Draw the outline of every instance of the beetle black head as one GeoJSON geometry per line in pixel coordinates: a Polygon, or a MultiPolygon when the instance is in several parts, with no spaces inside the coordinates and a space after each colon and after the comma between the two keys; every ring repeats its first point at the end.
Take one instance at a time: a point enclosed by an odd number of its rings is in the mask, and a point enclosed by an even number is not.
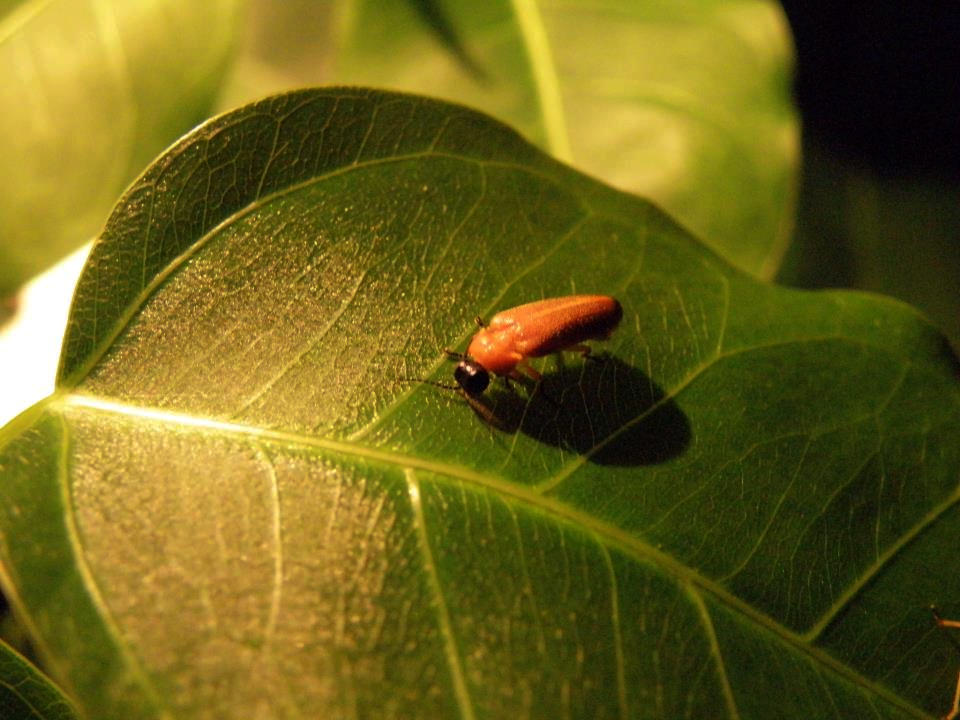
{"type": "Polygon", "coordinates": [[[467,394],[473,397],[478,396],[488,387],[490,379],[488,371],[476,361],[467,357],[462,357],[458,363],[454,371],[454,379],[467,394]]]}

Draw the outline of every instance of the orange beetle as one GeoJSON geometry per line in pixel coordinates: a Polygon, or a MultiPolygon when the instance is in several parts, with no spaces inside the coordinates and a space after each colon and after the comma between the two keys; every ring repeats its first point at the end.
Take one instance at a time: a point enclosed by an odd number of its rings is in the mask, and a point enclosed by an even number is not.
{"type": "Polygon", "coordinates": [[[449,356],[459,361],[454,373],[455,380],[468,395],[474,397],[482,394],[489,384],[490,372],[511,379],[523,379],[520,370],[539,382],[541,374],[528,363],[528,358],[541,357],[561,351],[577,351],[587,357],[591,352],[585,341],[607,339],[621,321],[623,312],[620,303],[613,297],[601,295],[575,295],[532,302],[496,313],[487,326],[477,317],[480,330],[474,335],[465,354],[446,351],[449,356]]]}

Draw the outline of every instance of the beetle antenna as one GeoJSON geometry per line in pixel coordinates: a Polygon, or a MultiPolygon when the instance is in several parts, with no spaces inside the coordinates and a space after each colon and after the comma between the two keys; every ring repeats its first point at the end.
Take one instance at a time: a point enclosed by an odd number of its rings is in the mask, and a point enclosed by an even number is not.
{"type": "Polygon", "coordinates": [[[960,621],[946,620],[940,614],[938,609],[935,605],[931,605],[929,609],[937,625],[941,628],[948,639],[959,652],[960,650],[960,644],[952,633],[948,632],[946,628],[953,628],[960,627],[960,621]]]}

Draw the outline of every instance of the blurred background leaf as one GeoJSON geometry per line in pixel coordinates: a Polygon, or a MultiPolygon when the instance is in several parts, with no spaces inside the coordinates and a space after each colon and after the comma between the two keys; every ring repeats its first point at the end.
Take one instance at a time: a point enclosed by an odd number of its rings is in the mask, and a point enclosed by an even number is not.
{"type": "Polygon", "coordinates": [[[165,146],[209,114],[233,49],[240,17],[240,0],[221,0],[199,3],[188,0],[111,0],[88,2],[26,0],[8,4],[0,20],[0,137],[0,296],[8,296],[29,278],[79,246],[100,230],[113,203],[126,184],[165,146]]]}

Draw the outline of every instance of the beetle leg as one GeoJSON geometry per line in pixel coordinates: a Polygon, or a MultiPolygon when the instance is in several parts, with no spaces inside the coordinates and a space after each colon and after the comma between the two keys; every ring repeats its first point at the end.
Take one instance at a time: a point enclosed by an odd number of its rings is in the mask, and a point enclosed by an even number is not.
{"type": "MultiPolygon", "coordinates": [[[[947,715],[943,716],[943,720],[956,720],[960,715],[960,673],[958,673],[958,677],[955,689],[952,705],[950,711],[947,715]]],[[[960,621],[944,619],[939,613],[935,606],[931,606],[930,609],[938,626],[942,628],[960,628],[960,621]]]]}
{"type": "Polygon", "coordinates": [[[960,674],[958,674],[958,679],[953,700],[953,704],[950,713],[944,717],[944,720],[955,720],[960,714],[960,674]]]}
{"type": "Polygon", "coordinates": [[[578,344],[564,349],[568,351],[579,352],[584,359],[593,361],[601,359],[597,356],[592,354],[592,350],[591,346],[584,344],[578,344]]]}
{"type": "Polygon", "coordinates": [[[531,397],[538,393],[557,408],[560,404],[550,396],[543,388],[543,376],[525,360],[522,360],[517,363],[517,367],[522,369],[527,373],[527,377],[515,369],[508,375],[504,376],[507,381],[511,379],[521,382],[532,379],[536,382],[531,397]]]}
{"type": "Polygon", "coordinates": [[[934,614],[935,620],[940,627],[951,628],[960,628],[960,621],[954,620],[948,620],[941,617],[938,612],[935,608],[930,608],[934,614]]]}
{"type": "MultiPolygon", "coordinates": [[[[522,370],[530,377],[539,383],[542,379],[542,374],[534,368],[525,360],[520,360],[517,364],[517,368],[522,370]]],[[[517,380],[521,377],[517,371],[513,371],[517,374],[517,380]]]]}
{"type": "Polygon", "coordinates": [[[960,673],[958,677],[952,704],[950,712],[942,717],[942,720],[956,720],[960,714],[960,673]]]}
{"type": "Polygon", "coordinates": [[[456,352],[449,349],[444,349],[444,353],[451,359],[460,360],[464,359],[467,356],[463,353],[456,352]]]}
{"type": "Polygon", "coordinates": [[[484,328],[487,326],[479,315],[474,318],[475,322],[479,328],[484,328]]]}

